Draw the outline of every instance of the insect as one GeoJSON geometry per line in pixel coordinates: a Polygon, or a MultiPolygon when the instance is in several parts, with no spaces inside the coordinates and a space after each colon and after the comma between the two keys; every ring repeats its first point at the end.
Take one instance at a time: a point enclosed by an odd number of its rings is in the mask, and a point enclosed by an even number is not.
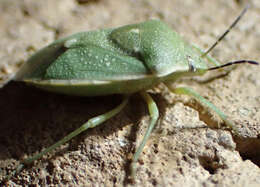
{"type": "Polygon", "coordinates": [[[28,159],[24,160],[8,178],[9,179],[24,168],[24,166],[40,158],[45,154],[53,150],[89,128],[95,127],[116,115],[125,107],[131,94],[139,92],[147,104],[151,119],[150,123],[141,143],[134,154],[130,167],[131,171],[131,176],[134,177],[136,172],[136,164],[149,137],[157,121],[159,114],[156,104],[152,98],[146,91],[160,83],[164,83],[169,89],[173,93],[190,95],[194,97],[200,102],[217,113],[221,118],[232,130],[236,131],[235,126],[227,118],[225,114],[218,109],[211,103],[189,88],[173,88],[171,83],[182,77],[189,76],[202,75],[209,71],[240,63],[258,64],[257,62],[249,60],[242,60],[230,62],[221,65],[208,54],[227,34],[232,29],[248,9],[248,5],[236,19],[229,28],[214,44],[210,49],[204,52],[199,48],[184,41],[180,36],[164,23],[158,20],[152,20],[137,24],[123,26],[123,27],[78,33],[68,37],[54,41],[53,43],[35,53],[27,62],[16,75],[15,80],[21,81],[47,91],[78,96],[95,96],[115,94],[120,94],[124,95],[121,103],[115,108],[103,114],[91,119],[62,139],[42,152],[28,159]],[[208,68],[207,62],[213,63],[214,67],[208,68]]]}

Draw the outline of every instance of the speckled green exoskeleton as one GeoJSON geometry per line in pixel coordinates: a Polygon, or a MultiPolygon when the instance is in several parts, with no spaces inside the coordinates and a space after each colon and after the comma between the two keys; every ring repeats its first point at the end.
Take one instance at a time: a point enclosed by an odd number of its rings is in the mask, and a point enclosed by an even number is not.
{"type": "Polygon", "coordinates": [[[235,130],[234,125],[229,121],[224,113],[219,110],[212,104],[201,96],[189,88],[174,88],[171,83],[178,79],[187,76],[204,75],[207,71],[237,63],[246,63],[256,64],[258,62],[243,60],[231,62],[221,65],[207,54],[226,34],[236,23],[244,13],[246,9],[244,10],[231,26],[207,52],[204,52],[197,47],[186,42],[175,32],[163,22],[156,20],[151,20],[137,24],[129,25],[117,28],[78,33],[68,37],[55,41],[51,44],[35,53],[27,62],[16,75],[15,80],[22,81],[47,91],[78,96],[97,96],[113,94],[120,94],[124,95],[122,103],[115,108],[106,113],[93,118],[88,121],[80,127],[53,145],[33,157],[23,161],[9,177],[9,178],[22,169],[24,165],[30,163],[81,133],[89,128],[99,125],[119,113],[126,105],[131,94],[139,92],[148,105],[149,111],[151,118],[150,124],[141,142],[134,155],[131,166],[131,176],[135,175],[137,161],[157,121],[159,114],[156,104],[152,97],[145,91],[163,82],[173,93],[191,95],[204,105],[217,113],[225,123],[233,130],[235,130]],[[207,62],[212,62],[215,66],[208,69],[207,62]]]}

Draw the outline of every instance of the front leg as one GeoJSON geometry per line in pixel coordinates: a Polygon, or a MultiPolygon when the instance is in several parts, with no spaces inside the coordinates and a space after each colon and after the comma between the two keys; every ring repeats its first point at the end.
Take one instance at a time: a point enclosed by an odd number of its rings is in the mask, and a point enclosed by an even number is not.
{"type": "Polygon", "coordinates": [[[191,88],[185,87],[174,88],[169,84],[166,83],[166,85],[170,91],[176,94],[180,94],[192,96],[193,97],[202,104],[202,105],[207,107],[217,113],[218,115],[232,131],[234,131],[235,134],[238,134],[238,130],[232,122],[227,119],[228,117],[219,109],[213,104],[209,101],[196,92],[191,88]]]}

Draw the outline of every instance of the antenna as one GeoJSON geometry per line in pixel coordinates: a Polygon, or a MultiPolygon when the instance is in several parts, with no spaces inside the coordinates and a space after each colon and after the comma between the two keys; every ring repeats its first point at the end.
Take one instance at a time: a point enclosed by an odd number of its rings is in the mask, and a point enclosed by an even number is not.
{"type": "Polygon", "coordinates": [[[235,20],[229,27],[218,39],[206,52],[201,55],[202,58],[206,56],[210,51],[214,49],[219,42],[227,35],[230,31],[238,22],[244,15],[250,6],[248,3],[246,6],[235,20]]]}
{"type": "Polygon", "coordinates": [[[235,61],[229,62],[225,64],[219,66],[211,67],[213,68],[208,68],[208,70],[214,70],[222,68],[228,66],[232,65],[237,64],[247,63],[255,65],[259,65],[259,63],[255,61],[249,60],[237,60],[239,61],[235,61]]]}

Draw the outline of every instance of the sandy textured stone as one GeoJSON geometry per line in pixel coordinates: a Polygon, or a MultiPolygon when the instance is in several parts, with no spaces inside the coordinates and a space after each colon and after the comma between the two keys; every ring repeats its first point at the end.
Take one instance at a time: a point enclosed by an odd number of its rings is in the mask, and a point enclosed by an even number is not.
{"type": "MultiPolygon", "coordinates": [[[[224,111],[239,129],[239,136],[234,136],[226,128],[216,129],[221,124],[218,118],[189,97],[170,94],[162,85],[155,89],[152,95],[158,105],[161,117],[139,160],[135,184],[129,183],[128,178],[130,160],[149,123],[149,117],[145,104],[139,96],[133,96],[128,106],[118,115],[99,127],[91,129],[39,160],[5,184],[11,186],[33,185],[50,186],[168,186],[260,186],[260,142],[259,138],[260,126],[260,67],[245,65],[235,68],[227,75],[208,81],[204,78],[194,78],[181,80],[175,85],[184,85],[192,87],[224,111]]],[[[187,40],[204,48],[209,47],[237,16],[243,7],[238,1],[174,0],[142,0],[138,1],[132,0],[108,1],[102,0],[81,2],[70,0],[0,0],[0,80],[2,85],[9,80],[32,53],[58,38],[77,32],[124,25],[154,18],[159,18],[167,23],[187,40]]],[[[12,82],[0,90],[0,180],[14,169],[21,159],[27,158],[44,149],[63,137],[89,119],[114,107],[120,102],[120,98],[114,96],[91,98],[82,98],[51,94],[17,83],[12,82]]],[[[223,62],[239,59],[254,59],[259,61],[260,39],[260,1],[252,0],[252,7],[238,25],[211,54],[223,62]]]]}

